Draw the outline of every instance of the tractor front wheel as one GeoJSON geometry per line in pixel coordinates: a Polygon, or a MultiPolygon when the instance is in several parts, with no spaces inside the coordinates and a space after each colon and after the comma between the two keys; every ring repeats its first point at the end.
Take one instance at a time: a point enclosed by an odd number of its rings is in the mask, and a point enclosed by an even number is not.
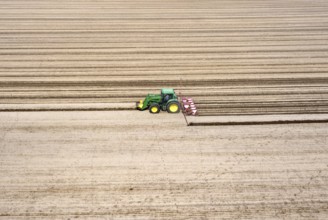
{"type": "Polygon", "coordinates": [[[153,104],[151,104],[149,108],[150,113],[154,114],[158,114],[160,112],[160,108],[159,104],[155,103],[153,104]]]}
{"type": "Polygon", "coordinates": [[[175,101],[168,103],[167,108],[168,113],[179,113],[180,111],[180,106],[179,102],[175,101]]]}

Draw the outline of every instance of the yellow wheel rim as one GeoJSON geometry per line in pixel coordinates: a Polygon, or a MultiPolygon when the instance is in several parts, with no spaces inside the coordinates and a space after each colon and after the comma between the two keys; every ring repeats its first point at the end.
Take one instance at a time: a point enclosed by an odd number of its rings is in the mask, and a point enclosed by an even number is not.
{"type": "Polygon", "coordinates": [[[169,107],[170,112],[174,112],[173,113],[178,111],[179,108],[177,104],[171,104],[169,107]]]}
{"type": "Polygon", "coordinates": [[[159,109],[155,106],[154,105],[151,109],[151,112],[156,113],[158,110],[159,109]]]}

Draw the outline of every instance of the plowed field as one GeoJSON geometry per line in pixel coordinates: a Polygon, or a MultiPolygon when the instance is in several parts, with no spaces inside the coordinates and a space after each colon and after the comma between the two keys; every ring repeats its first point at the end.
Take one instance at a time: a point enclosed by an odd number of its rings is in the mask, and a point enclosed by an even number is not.
{"type": "Polygon", "coordinates": [[[157,0],[28,0],[0,0],[0,219],[247,219],[328,219],[328,116],[328,0],[203,0],[199,1],[157,0]],[[147,93],[158,93],[162,87],[173,87],[180,96],[192,96],[201,116],[187,119],[199,126],[187,126],[182,114],[169,114],[162,112],[156,115],[134,110],[135,101],[144,98],[147,93]],[[207,123],[211,125],[222,123],[226,126],[202,126],[207,123]],[[262,120],[263,125],[254,125],[254,120],[262,120]],[[245,125],[230,125],[239,120],[245,125]],[[288,124],[296,119],[303,124],[288,124]],[[283,118],[286,124],[274,124],[283,118]]]}
{"type": "Polygon", "coordinates": [[[328,113],[328,64],[327,60],[328,42],[328,2],[323,0],[309,1],[302,0],[290,1],[208,1],[75,1],[43,1],[39,0],[27,1],[0,1],[0,104],[64,104],[85,103],[133,103],[151,92],[156,94],[161,87],[174,87],[180,94],[193,96],[198,106],[200,115],[280,114],[295,113],[328,113]]]}

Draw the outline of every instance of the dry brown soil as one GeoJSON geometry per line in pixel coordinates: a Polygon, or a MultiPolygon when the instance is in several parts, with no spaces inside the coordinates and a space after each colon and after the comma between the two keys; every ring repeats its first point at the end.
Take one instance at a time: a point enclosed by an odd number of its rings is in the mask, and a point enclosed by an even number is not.
{"type": "Polygon", "coordinates": [[[0,219],[26,219],[31,218],[60,219],[192,219],[325,219],[328,215],[328,177],[327,124],[313,124],[283,125],[186,127],[182,114],[174,115],[163,113],[155,116],[144,112],[118,111],[116,112],[9,112],[0,114],[0,164],[0,219]]]}
{"type": "Polygon", "coordinates": [[[263,1],[257,0],[243,1],[239,0],[169,1],[155,0],[101,1],[85,0],[29,0],[0,1],[0,104],[22,104],[109,103],[132,103],[142,98],[149,92],[158,92],[161,87],[174,87],[180,94],[193,96],[198,105],[199,113],[203,115],[273,114],[278,113],[328,113],[328,64],[327,60],[328,42],[328,0],[271,0],[263,1]]]}
{"type": "Polygon", "coordinates": [[[187,127],[182,114],[172,115],[165,113],[153,116],[147,112],[123,111],[150,92],[158,92],[161,87],[174,87],[179,95],[193,96],[204,121],[214,116],[217,121],[223,116],[258,115],[287,114],[323,115],[328,112],[328,0],[187,0],[120,0],[0,0],[0,219],[236,219],[328,219],[328,123],[271,125],[187,127]],[[60,112],[32,112],[31,110],[85,110],[60,112]]]}

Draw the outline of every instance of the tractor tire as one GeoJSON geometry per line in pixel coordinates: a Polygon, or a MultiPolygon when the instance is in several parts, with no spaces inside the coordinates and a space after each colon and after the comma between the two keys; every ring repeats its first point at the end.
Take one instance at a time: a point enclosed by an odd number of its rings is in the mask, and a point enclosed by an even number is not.
{"type": "Polygon", "coordinates": [[[179,113],[181,108],[180,109],[180,105],[178,101],[171,101],[173,102],[169,102],[166,107],[168,113],[179,113]]]}
{"type": "Polygon", "coordinates": [[[160,111],[160,105],[156,103],[152,104],[151,104],[149,108],[149,112],[153,114],[158,114],[160,111]]]}

